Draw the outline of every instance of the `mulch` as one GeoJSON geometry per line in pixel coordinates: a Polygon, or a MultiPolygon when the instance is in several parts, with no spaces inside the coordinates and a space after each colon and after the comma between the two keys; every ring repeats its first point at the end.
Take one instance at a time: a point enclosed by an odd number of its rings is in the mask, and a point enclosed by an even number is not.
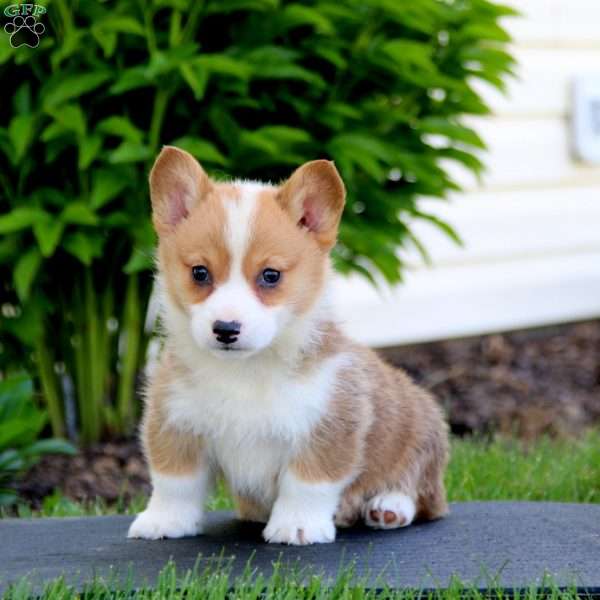
{"type": "Polygon", "coordinates": [[[118,500],[126,504],[133,498],[142,494],[149,494],[150,489],[148,470],[137,440],[122,440],[97,444],[81,449],[78,454],[73,456],[59,455],[48,455],[32,468],[18,484],[18,489],[21,499],[35,509],[39,509],[44,498],[59,489],[69,499],[86,502],[100,499],[111,505],[118,500]]]}
{"type": "Polygon", "coordinates": [[[530,440],[545,435],[576,435],[586,428],[600,422],[600,320],[580,323],[388,349],[381,353],[392,363],[404,368],[422,385],[431,391],[445,408],[453,432],[460,435],[476,433],[498,432],[530,440]]]}
{"type": "MultiPolygon", "coordinates": [[[[588,427],[600,423],[600,320],[581,323],[424,344],[385,349],[380,352],[389,362],[404,368],[422,385],[431,391],[445,408],[453,433],[460,435],[500,433],[531,440],[543,435],[564,436],[577,435],[588,427]]],[[[74,500],[85,501],[101,498],[110,503],[149,493],[148,472],[136,440],[112,441],[83,449],[75,456],[48,456],[26,474],[18,486],[22,499],[35,508],[39,507],[43,498],[58,489],[74,500]]]]}

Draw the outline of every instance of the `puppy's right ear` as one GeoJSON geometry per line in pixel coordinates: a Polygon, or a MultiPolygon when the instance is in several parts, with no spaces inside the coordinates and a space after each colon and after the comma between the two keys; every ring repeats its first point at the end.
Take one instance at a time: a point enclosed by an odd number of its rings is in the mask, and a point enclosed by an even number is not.
{"type": "Polygon", "coordinates": [[[149,177],[154,227],[159,235],[173,231],[177,224],[187,217],[194,206],[204,197],[208,194],[212,186],[211,180],[194,157],[187,152],[173,146],[164,146],[153,166],[149,177]]]}

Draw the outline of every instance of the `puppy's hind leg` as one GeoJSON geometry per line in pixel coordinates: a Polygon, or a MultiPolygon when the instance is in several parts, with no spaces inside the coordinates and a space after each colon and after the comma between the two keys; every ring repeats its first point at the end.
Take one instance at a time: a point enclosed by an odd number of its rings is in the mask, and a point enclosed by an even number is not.
{"type": "Polygon", "coordinates": [[[444,516],[448,513],[448,506],[446,498],[446,493],[443,478],[443,470],[445,466],[445,460],[442,464],[434,462],[426,467],[422,475],[419,487],[419,494],[417,502],[417,518],[421,520],[433,520],[438,519],[444,516]]]}
{"type": "Polygon", "coordinates": [[[409,495],[400,491],[394,490],[380,493],[372,497],[364,503],[363,512],[363,516],[366,524],[371,527],[378,529],[393,529],[410,525],[415,517],[416,513],[416,503],[409,495]]]}

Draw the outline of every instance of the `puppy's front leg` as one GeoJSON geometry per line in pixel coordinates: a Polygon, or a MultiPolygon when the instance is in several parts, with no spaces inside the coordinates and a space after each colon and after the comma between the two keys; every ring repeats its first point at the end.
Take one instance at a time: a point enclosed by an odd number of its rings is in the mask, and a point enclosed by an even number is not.
{"type": "Polygon", "coordinates": [[[159,411],[148,406],[144,421],[142,437],[150,468],[153,490],[146,510],[139,514],[129,529],[128,537],[149,539],[176,538],[196,535],[202,531],[203,506],[208,491],[210,476],[209,469],[202,446],[202,439],[190,433],[179,431],[165,424],[159,411]]]}
{"type": "Polygon", "coordinates": [[[347,482],[343,481],[310,481],[304,480],[292,469],[288,469],[281,478],[278,497],[275,502],[267,525],[263,532],[264,539],[269,542],[295,545],[334,542],[336,531],[334,521],[334,514],[339,503],[342,492],[347,482]]]}

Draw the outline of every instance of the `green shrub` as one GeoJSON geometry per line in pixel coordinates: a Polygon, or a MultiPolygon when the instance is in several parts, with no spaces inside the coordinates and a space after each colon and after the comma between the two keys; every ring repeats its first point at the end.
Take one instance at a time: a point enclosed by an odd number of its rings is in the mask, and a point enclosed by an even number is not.
{"type": "Polygon", "coordinates": [[[454,160],[478,174],[483,166],[473,152],[484,145],[476,132],[460,123],[461,115],[487,113],[487,108],[472,86],[473,79],[483,79],[500,88],[514,61],[503,49],[509,38],[497,21],[512,11],[484,0],[234,0],[74,3],[58,0],[47,5],[46,30],[37,48],[10,48],[7,35],[0,36],[0,68],[7,101],[0,106],[0,149],[9,163],[0,174],[0,267],[3,285],[3,352],[0,365],[25,362],[38,372],[55,434],[64,434],[64,389],[74,388],[82,440],[95,440],[107,429],[127,433],[135,421],[134,388],[148,338],[142,323],[151,287],[149,271],[154,240],[148,217],[146,174],[161,144],[175,144],[193,153],[213,175],[280,180],[305,160],[323,157],[334,159],[348,187],[348,202],[334,259],[342,273],[358,272],[370,278],[378,272],[391,282],[399,281],[402,264],[397,250],[414,239],[409,227],[411,219],[426,219],[456,238],[450,226],[419,210],[419,196],[441,197],[457,187],[443,167],[443,160],[454,160]]]}
{"type": "Polygon", "coordinates": [[[37,439],[47,422],[47,414],[33,404],[33,387],[31,379],[25,375],[14,375],[6,379],[0,381],[0,506],[13,503],[17,498],[17,494],[10,486],[20,473],[33,466],[44,454],[57,453],[75,453],[72,445],[61,439],[37,439]]]}

